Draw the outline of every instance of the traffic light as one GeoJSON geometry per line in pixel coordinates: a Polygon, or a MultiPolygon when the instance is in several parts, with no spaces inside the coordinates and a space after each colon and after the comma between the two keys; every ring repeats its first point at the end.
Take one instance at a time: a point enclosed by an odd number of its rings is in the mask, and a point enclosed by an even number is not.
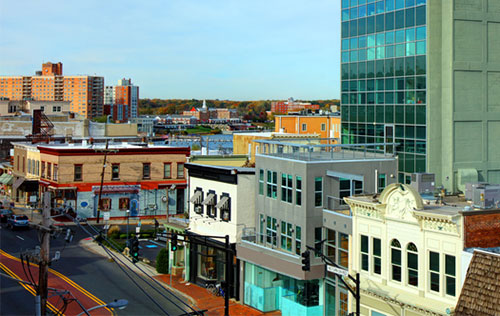
{"type": "Polygon", "coordinates": [[[302,270],[305,271],[310,271],[310,252],[308,249],[301,254],[302,258],[302,265],[303,263],[302,270]]]}
{"type": "Polygon", "coordinates": [[[131,248],[132,260],[134,263],[139,261],[139,240],[136,238],[134,238],[131,242],[131,248]]]}
{"type": "Polygon", "coordinates": [[[171,241],[171,249],[172,251],[176,251],[177,249],[177,236],[178,238],[177,234],[172,234],[171,241]]]}

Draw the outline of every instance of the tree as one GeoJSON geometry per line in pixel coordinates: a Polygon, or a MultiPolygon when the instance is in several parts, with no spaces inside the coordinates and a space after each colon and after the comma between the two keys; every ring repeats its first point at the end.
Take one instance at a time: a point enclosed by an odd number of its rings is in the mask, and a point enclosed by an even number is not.
{"type": "Polygon", "coordinates": [[[168,252],[166,248],[162,248],[164,249],[161,249],[157,256],[156,261],[156,269],[158,273],[166,274],[170,271],[168,271],[169,265],[169,256],[168,252]]]}

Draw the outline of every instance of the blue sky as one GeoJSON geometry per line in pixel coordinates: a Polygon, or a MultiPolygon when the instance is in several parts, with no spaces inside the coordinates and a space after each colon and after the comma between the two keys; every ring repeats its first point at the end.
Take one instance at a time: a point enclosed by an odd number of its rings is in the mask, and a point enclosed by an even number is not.
{"type": "Polygon", "coordinates": [[[320,99],[339,98],[340,38],[340,0],[201,0],[125,1],[92,0],[77,1],[1,0],[0,5],[0,75],[29,75],[40,69],[43,62],[62,62],[65,75],[87,74],[105,76],[105,85],[113,85],[122,77],[130,78],[140,89],[140,98],[224,99],[239,100],[279,99],[291,97],[298,99],[320,99]]]}

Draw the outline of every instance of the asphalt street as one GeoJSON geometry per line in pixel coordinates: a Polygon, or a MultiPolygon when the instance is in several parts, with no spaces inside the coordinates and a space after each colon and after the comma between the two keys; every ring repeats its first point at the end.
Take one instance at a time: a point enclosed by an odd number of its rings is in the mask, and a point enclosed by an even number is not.
{"type": "MultiPolygon", "coordinates": [[[[68,244],[64,242],[64,234],[51,240],[51,258],[58,249],[61,253],[60,260],[53,262],[50,268],[64,275],[84,289],[106,303],[118,299],[127,299],[129,303],[126,309],[114,311],[118,315],[180,315],[190,311],[180,300],[185,301],[181,296],[169,293],[163,287],[155,286],[166,298],[156,292],[139,277],[134,275],[127,269],[125,274],[116,262],[112,262],[79,246],[78,241],[89,236],[79,228],[72,225],[75,235],[72,242],[68,244]],[[147,293],[143,293],[141,289],[147,293]]],[[[0,281],[0,315],[34,315],[34,297],[16,282],[2,277],[0,281]]],[[[0,249],[13,256],[19,257],[20,252],[26,249],[32,249],[39,244],[37,231],[35,229],[10,231],[3,224],[0,228],[0,249]]]]}

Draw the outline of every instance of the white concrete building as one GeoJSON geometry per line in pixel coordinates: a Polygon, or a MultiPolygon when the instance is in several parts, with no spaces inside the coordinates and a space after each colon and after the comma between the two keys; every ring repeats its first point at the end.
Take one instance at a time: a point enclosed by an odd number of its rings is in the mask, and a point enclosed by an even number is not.
{"type": "Polygon", "coordinates": [[[255,172],[254,168],[203,165],[189,163],[185,164],[189,175],[189,229],[190,239],[197,240],[205,245],[199,244],[195,246],[191,245],[186,254],[186,278],[191,282],[204,286],[210,283],[219,283],[225,280],[225,269],[230,268],[230,282],[233,286],[230,296],[238,299],[239,277],[239,262],[236,258],[236,243],[240,242],[244,229],[253,225],[255,214],[254,196],[255,186],[255,172]],[[225,252],[212,246],[224,246],[224,238],[205,238],[201,236],[218,236],[223,237],[229,234],[229,240],[233,254],[231,267],[225,267],[225,252]]]}

